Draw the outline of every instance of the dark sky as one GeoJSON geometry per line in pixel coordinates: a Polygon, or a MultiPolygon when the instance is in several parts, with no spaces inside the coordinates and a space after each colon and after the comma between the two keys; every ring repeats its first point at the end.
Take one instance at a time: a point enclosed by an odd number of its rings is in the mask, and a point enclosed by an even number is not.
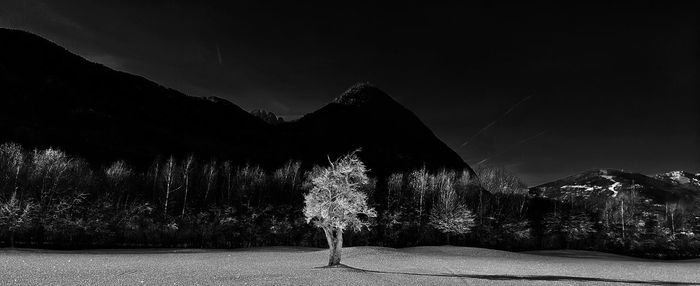
{"type": "Polygon", "coordinates": [[[504,166],[520,175],[528,184],[536,184],[591,168],[617,168],[649,174],[672,170],[700,171],[700,101],[696,87],[698,80],[698,23],[695,9],[594,6],[543,8],[524,7],[442,6],[429,1],[391,5],[367,1],[285,1],[279,4],[268,1],[100,1],[1,1],[0,26],[25,30],[41,35],[86,58],[126,72],[137,74],[194,96],[215,96],[225,98],[248,110],[262,107],[286,118],[296,118],[324,105],[357,81],[371,81],[415,113],[472,166],[478,163],[504,166]]]}

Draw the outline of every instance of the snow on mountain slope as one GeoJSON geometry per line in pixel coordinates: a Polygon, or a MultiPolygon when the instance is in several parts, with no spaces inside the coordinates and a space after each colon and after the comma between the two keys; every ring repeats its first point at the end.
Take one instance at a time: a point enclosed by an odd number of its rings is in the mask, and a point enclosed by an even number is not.
{"type": "Polygon", "coordinates": [[[659,174],[653,176],[658,179],[672,182],[676,184],[696,187],[700,187],[700,173],[694,174],[689,172],[681,171],[672,171],[667,173],[659,174]]]}
{"type": "Polygon", "coordinates": [[[552,182],[530,188],[530,195],[560,200],[593,200],[601,202],[611,198],[615,198],[635,192],[645,198],[659,204],[668,201],[682,201],[692,203],[700,194],[700,189],[693,184],[697,178],[686,172],[679,173],[675,172],[668,173],[663,176],[648,177],[642,174],[626,172],[612,169],[598,169],[587,171],[552,182]]]}

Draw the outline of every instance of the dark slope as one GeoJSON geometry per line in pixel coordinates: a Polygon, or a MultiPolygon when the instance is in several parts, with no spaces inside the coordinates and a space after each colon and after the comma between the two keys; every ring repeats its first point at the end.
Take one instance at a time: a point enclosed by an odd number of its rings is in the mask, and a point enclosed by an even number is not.
{"type": "Polygon", "coordinates": [[[382,91],[368,84],[359,84],[352,87],[328,105],[293,122],[285,123],[280,126],[282,131],[290,141],[294,143],[289,151],[297,157],[305,158],[315,162],[327,161],[326,155],[335,156],[362,147],[361,157],[376,173],[383,174],[394,171],[405,171],[425,166],[432,169],[443,168],[469,168],[457,154],[435,136],[432,131],[421,122],[416,115],[402,106],[382,91]]]}
{"type": "Polygon", "coordinates": [[[266,161],[266,148],[271,136],[271,128],[261,120],[228,101],[190,97],[137,76],[112,70],[99,64],[89,62],[42,38],[22,31],[0,29],[0,135],[0,141],[14,141],[33,147],[55,146],[99,162],[123,158],[141,163],[149,161],[158,154],[194,152],[203,155],[213,155],[244,160],[266,161]]]}
{"type": "Polygon", "coordinates": [[[361,155],[371,169],[383,173],[418,168],[424,165],[431,168],[468,168],[461,158],[441,141],[412,113],[397,103],[382,91],[367,85],[359,85],[349,90],[334,102],[294,122],[269,124],[259,117],[265,118],[271,115],[259,111],[254,115],[225,100],[213,98],[195,98],[161,86],[144,78],[112,70],[99,64],[93,63],[71,53],[51,42],[29,33],[15,30],[0,29],[0,134],[0,142],[14,141],[29,147],[57,147],[100,164],[123,158],[143,166],[159,155],[194,153],[201,157],[211,156],[266,165],[275,165],[291,158],[311,163],[325,163],[327,155],[334,157],[361,147],[361,155]]]}
{"type": "Polygon", "coordinates": [[[625,172],[618,170],[602,169],[604,170],[591,170],[559,180],[530,188],[530,194],[537,196],[560,200],[567,200],[571,198],[588,200],[595,203],[603,202],[608,199],[629,195],[632,190],[636,190],[638,194],[647,199],[651,199],[653,204],[663,204],[667,202],[677,202],[692,205],[700,195],[699,189],[649,177],[642,174],[625,172]]]}

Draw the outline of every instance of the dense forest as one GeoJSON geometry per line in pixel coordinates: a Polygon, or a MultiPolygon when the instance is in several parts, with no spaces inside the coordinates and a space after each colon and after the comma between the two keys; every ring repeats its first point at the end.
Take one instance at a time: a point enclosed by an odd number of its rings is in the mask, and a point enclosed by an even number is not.
{"type": "MultiPolygon", "coordinates": [[[[303,196],[309,189],[308,177],[322,167],[302,168],[302,162],[290,161],[271,170],[243,162],[219,161],[215,158],[165,156],[154,159],[150,167],[139,170],[122,161],[103,166],[91,166],[84,160],[55,149],[29,150],[13,142],[0,145],[0,245],[20,247],[51,248],[177,247],[224,248],[281,245],[327,247],[323,232],[306,223],[303,213],[303,196]]],[[[683,207],[679,204],[666,204],[665,208],[631,190],[622,195],[595,202],[576,196],[561,197],[556,199],[533,196],[516,176],[501,168],[479,167],[476,172],[422,169],[370,179],[370,187],[363,189],[378,216],[370,220],[370,227],[358,232],[345,234],[345,246],[372,245],[398,247],[444,244],[475,246],[512,250],[564,248],[599,250],[652,257],[676,258],[700,256],[700,213],[697,207],[683,207]]]]}

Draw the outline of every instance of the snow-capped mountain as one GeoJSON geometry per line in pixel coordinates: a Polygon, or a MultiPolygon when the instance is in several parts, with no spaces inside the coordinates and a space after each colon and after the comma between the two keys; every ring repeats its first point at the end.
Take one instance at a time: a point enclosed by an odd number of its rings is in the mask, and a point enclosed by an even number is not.
{"type": "Polygon", "coordinates": [[[683,171],[672,171],[666,173],[654,175],[654,179],[655,178],[677,184],[692,187],[696,187],[700,188],[700,173],[693,174],[689,172],[683,171]]]}
{"type": "MultiPolygon", "coordinates": [[[[656,203],[663,203],[668,201],[681,202],[693,202],[700,194],[699,188],[675,181],[658,177],[650,177],[642,174],[610,169],[597,169],[587,171],[552,182],[530,188],[530,195],[559,200],[584,200],[603,201],[629,195],[633,192],[656,203]]],[[[673,178],[678,178],[678,181],[685,182],[688,177],[682,176],[669,176],[673,178]]],[[[694,182],[694,178],[690,178],[689,182],[694,182]]]]}

